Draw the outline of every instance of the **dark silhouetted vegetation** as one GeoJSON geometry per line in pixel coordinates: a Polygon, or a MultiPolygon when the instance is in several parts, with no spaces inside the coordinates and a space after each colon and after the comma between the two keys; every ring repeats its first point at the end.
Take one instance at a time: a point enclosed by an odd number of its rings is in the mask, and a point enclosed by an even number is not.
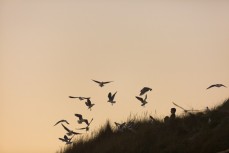
{"type": "Polygon", "coordinates": [[[225,150],[229,148],[229,98],[223,104],[212,109],[208,111],[205,111],[193,114],[187,113],[181,116],[176,117],[172,122],[164,123],[162,119],[157,119],[152,122],[146,115],[144,118],[140,118],[134,117],[126,122],[134,121],[134,128],[135,132],[128,130],[122,132],[118,132],[114,127],[110,125],[109,121],[96,133],[87,138],[76,139],[73,144],[66,147],[61,150],[60,153],[216,153],[220,151],[225,150]]]}

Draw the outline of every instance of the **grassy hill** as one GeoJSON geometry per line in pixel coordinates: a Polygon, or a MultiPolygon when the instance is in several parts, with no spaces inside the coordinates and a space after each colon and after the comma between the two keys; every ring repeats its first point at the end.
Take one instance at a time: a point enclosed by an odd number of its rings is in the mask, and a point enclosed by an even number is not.
{"type": "Polygon", "coordinates": [[[172,122],[165,123],[161,120],[157,119],[152,123],[148,117],[140,119],[135,118],[131,121],[134,121],[134,128],[135,132],[128,130],[123,131],[125,132],[119,132],[112,127],[108,121],[95,135],[89,138],[85,139],[81,139],[74,142],[72,146],[71,144],[59,152],[62,153],[216,153],[223,150],[229,149],[229,98],[221,105],[207,112],[201,112],[194,114],[188,114],[178,117],[172,122]]]}

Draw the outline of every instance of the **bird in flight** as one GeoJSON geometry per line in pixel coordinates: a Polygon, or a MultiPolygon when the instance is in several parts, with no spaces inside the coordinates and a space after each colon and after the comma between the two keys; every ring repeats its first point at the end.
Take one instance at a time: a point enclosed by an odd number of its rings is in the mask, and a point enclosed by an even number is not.
{"type": "Polygon", "coordinates": [[[147,95],[146,95],[144,100],[143,98],[136,96],[136,98],[142,103],[141,106],[147,105],[145,104],[149,103],[146,101],[147,97],[147,95]]]}
{"type": "Polygon", "coordinates": [[[55,126],[60,123],[64,123],[65,122],[67,124],[69,124],[67,120],[61,120],[57,122],[54,126],[55,126]]]}
{"type": "Polygon", "coordinates": [[[198,110],[192,110],[194,109],[190,110],[184,109],[184,108],[180,106],[173,102],[172,102],[174,105],[182,109],[182,111],[183,109],[185,113],[197,111],[196,112],[200,111],[198,110]]]}
{"type": "Polygon", "coordinates": [[[227,87],[225,85],[221,84],[214,84],[210,86],[206,89],[209,89],[213,87],[219,87],[217,88],[222,87],[227,87]]]}
{"type": "Polygon", "coordinates": [[[69,98],[78,98],[79,100],[90,99],[90,97],[79,97],[69,96],[69,98]]]}
{"type": "Polygon", "coordinates": [[[78,130],[84,130],[85,128],[86,132],[89,131],[89,127],[92,121],[93,121],[93,117],[86,127],[77,129],[78,130]]]}
{"type": "Polygon", "coordinates": [[[152,90],[152,89],[148,87],[144,87],[140,92],[140,96],[144,95],[145,93],[152,90]]]}
{"type": "Polygon", "coordinates": [[[64,134],[64,138],[60,138],[58,139],[64,142],[66,142],[66,144],[72,144],[74,142],[71,142],[71,141],[74,136],[74,135],[70,138],[69,138],[65,135],[64,134]]]}
{"type": "Polygon", "coordinates": [[[94,80],[93,81],[97,83],[98,83],[100,87],[103,87],[105,84],[113,82],[113,81],[102,82],[94,80]]]}
{"type": "Polygon", "coordinates": [[[67,132],[67,134],[68,136],[81,134],[81,133],[74,132],[74,131],[69,129],[62,124],[61,124],[63,127],[67,132]]]}
{"type": "Polygon", "coordinates": [[[118,131],[123,131],[125,129],[126,123],[127,122],[121,123],[114,122],[116,126],[118,131]]]}
{"type": "Polygon", "coordinates": [[[85,103],[88,108],[88,110],[89,108],[91,112],[91,108],[96,104],[92,104],[91,100],[89,99],[87,99],[87,101],[85,103]]]}
{"type": "MultiPolygon", "coordinates": [[[[82,122],[84,122],[89,126],[90,125],[87,119],[84,119],[82,115],[80,114],[75,114],[75,116],[79,118],[77,122],[80,124],[82,124],[82,122]]],[[[93,120],[92,118],[91,122],[93,120]]]]}
{"type": "Polygon", "coordinates": [[[117,92],[117,91],[112,95],[111,91],[110,93],[109,91],[108,98],[109,98],[108,101],[109,102],[113,105],[113,104],[117,102],[115,101],[114,100],[115,96],[117,92]]]}

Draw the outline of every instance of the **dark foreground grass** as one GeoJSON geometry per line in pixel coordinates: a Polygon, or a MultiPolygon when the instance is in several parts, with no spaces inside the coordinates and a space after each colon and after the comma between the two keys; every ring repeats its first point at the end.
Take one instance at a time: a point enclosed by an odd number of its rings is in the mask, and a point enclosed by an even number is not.
{"type": "Polygon", "coordinates": [[[221,105],[213,109],[208,112],[202,112],[194,114],[187,114],[183,116],[177,117],[174,122],[165,123],[159,119],[152,123],[147,118],[139,119],[134,118],[135,132],[128,131],[122,132],[118,132],[112,128],[108,121],[99,131],[88,138],[80,139],[76,140],[73,144],[61,150],[60,153],[216,153],[223,150],[229,149],[229,98],[221,105]],[[211,121],[209,124],[209,117],[211,121]]]}

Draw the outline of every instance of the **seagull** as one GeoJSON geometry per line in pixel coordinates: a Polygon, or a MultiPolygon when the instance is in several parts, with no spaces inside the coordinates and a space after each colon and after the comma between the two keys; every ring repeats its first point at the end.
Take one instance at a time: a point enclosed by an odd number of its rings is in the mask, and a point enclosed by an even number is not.
{"type": "Polygon", "coordinates": [[[64,134],[64,138],[60,138],[58,139],[64,142],[66,142],[66,144],[72,144],[74,142],[71,142],[71,141],[74,136],[73,136],[70,138],[69,138],[65,135],[64,134]]]}
{"type": "Polygon", "coordinates": [[[221,84],[214,84],[210,86],[206,89],[209,89],[213,87],[227,87],[225,85],[221,84]]]}
{"type": "Polygon", "coordinates": [[[112,81],[102,82],[94,80],[93,81],[97,83],[98,83],[100,87],[103,87],[105,83],[106,84],[112,82],[114,81],[112,81]]]}
{"type": "MultiPolygon", "coordinates": [[[[79,124],[83,124],[81,123],[84,122],[89,126],[90,125],[87,119],[83,119],[82,115],[80,114],[76,114],[74,115],[80,119],[77,121],[79,124]]],[[[92,121],[94,119],[90,120],[92,121]]],[[[91,123],[91,122],[90,122],[90,123],[91,123]]]]}
{"type": "Polygon", "coordinates": [[[109,91],[108,98],[109,98],[108,103],[109,101],[112,105],[117,102],[113,100],[115,99],[114,98],[117,92],[117,91],[112,95],[111,91],[110,93],[109,91]]]}
{"type": "Polygon", "coordinates": [[[78,133],[71,130],[66,127],[62,124],[61,124],[63,127],[68,133],[67,134],[68,136],[81,134],[82,133],[78,133]]]}
{"type": "Polygon", "coordinates": [[[140,102],[141,100],[142,105],[140,106],[143,106],[148,103],[146,100],[147,99],[147,95],[146,95],[144,100],[143,98],[136,96],[136,97],[140,102]]]}
{"type": "Polygon", "coordinates": [[[183,109],[185,113],[196,111],[200,111],[198,110],[192,110],[194,109],[190,110],[184,109],[184,108],[180,106],[173,102],[172,102],[174,105],[182,109],[182,111],[183,109]]]}
{"type": "Polygon", "coordinates": [[[149,118],[150,116],[151,123],[155,122],[156,121],[150,114],[149,118]]]}
{"type": "Polygon", "coordinates": [[[84,130],[85,128],[86,132],[89,131],[89,127],[92,121],[93,121],[93,117],[86,127],[77,129],[78,130],[84,130]]]}
{"type": "Polygon", "coordinates": [[[61,120],[57,122],[54,126],[55,126],[60,123],[65,122],[67,124],[69,124],[67,120],[61,120]]]}
{"type": "Polygon", "coordinates": [[[144,87],[140,92],[140,96],[144,95],[145,93],[152,90],[152,89],[148,87],[144,87]]]}
{"type": "Polygon", "coordinates": [[[88,109],[92,110],[90,109],[96,104],[92,104],[90,99],[87,99],[86,103],[85,101],[86,106],[88,106],[88,109]]]}
{"type": "Polygon", "coordinates": [[[69,98],[78,98],[79,100],[90,99],[90,97],[79,97],[69,96],[69,98]]]}
{"type": "Polygon", "coordinates": [[[123,131],[125,129],[126,123],[127,122],[121,123],[114,122],[118,130],[119,131],[123,131]]]}

